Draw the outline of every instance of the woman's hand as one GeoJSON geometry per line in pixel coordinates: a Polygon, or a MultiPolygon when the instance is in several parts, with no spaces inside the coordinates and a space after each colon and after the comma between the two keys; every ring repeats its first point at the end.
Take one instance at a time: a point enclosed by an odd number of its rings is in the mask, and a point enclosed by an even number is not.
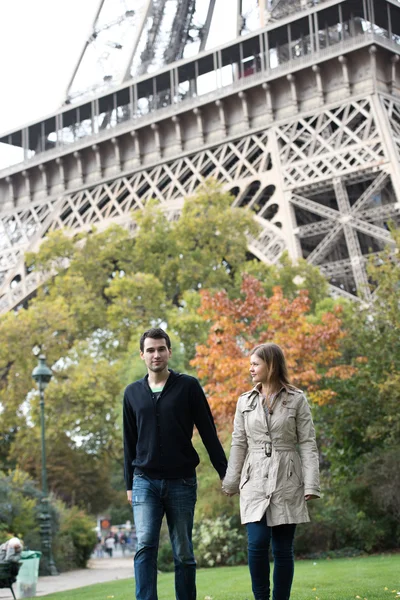
{"type": "Polygon", "coordinates": [[[222,479],[221,481],[222,488],[221,490],[223,494],[229,497],[233,496],[237,493],[231,493],[224,490],[223,485],[224,481],[222,479]]]}
{"type": "Polygon", "coordinates": [[[309,494],[310,495],[305,495],[305,501],[313,500],[314,499],[318,499],[319,497],[315,495],[309,494]]]}

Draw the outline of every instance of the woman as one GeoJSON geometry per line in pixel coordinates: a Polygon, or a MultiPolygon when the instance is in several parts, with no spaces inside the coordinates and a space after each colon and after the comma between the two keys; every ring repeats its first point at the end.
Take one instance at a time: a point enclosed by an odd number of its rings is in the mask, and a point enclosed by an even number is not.
{"type": "Polygon", "coordinates": [[[310,521],[306,501],[320,496],[318,454],[310,409],[303,393],[290,384],[284,355],[280,347],[275,344],[262,344],[253,349],[250,359],[250,373],[255,387],[239,397],[235,416],[231,450],[226,477],[223,481],[223,490],[228,496],[240,492],[240,509],[242,523],[247,525],[249,566],[255,600],[270,600],[269,556],[269,546],[271,539],[274,560],[273,591],[273,600],[289,600],[294,570],[293,544],[296,524],[310,521]]]}

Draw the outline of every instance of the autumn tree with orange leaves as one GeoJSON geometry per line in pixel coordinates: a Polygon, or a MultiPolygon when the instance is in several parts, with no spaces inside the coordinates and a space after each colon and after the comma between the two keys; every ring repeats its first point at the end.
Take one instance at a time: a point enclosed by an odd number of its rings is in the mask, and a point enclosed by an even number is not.
{"type": "Polygon", "coordinates": [[[250,276],[244,276],[241,288],[241,297],[231,300],[225,291],[214,293],[207,291],[202,292],[202,300],[199,312],[202,318],[211,323],[207,343],[197,346],[197,353],[191,364],[197,369],[197,374],[204,383],[211,407],[216,418],[221,423],[230,422],[234,414],[238,395],[252,388],[249,373],[249,353],[254,346],[261,343],[273,342],[281,346],[285,353],[292,383],[296,386],[305,390],[312,401],[322,404],[329,402],[334,394],[325,384],[328,377],[349,378],[354,372],[353,367],[336,364],[341,355],[339,344],[345,334],[342,329],[341,310],[339,306],[332,312],[325,312],[317,324],[310,317],[310,301],[307,291],[302,290],[294,300],[284,298],[281,287],[275,287],[271,297],[266,297],[260,281],[250,276]]]}

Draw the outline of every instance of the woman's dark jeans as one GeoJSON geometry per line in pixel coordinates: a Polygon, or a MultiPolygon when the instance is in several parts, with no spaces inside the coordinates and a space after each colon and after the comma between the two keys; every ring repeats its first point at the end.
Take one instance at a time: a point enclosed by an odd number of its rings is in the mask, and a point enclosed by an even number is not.
{"type": "Polygon", "coordinates": [[[248,539],[248,560],[252,584],[252,588],[255,600],[270,600],[270,580],[269,547],[272,538],[272,550],[274,561],[273,584],[274,584],[272,600],[289,600],[294,571],[294,553],[293,549],[296,524],[268,527],[265,516],[261,521],[246,524],[248,539]]]}

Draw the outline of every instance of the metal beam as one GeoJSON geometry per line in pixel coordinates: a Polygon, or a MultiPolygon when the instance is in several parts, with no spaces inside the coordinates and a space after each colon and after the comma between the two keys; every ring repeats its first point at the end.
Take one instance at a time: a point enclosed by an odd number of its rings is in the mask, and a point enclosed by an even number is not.
{"type": "Polygon", "coordinates": [[[182,58],[189,38],[189,33],[192,23],[193,16],[195,11],[196,0],[178,0],[177,10],[169,34],[169,40],[163,54],[164,62],[165,64],[169,64],[182,58]]]}
{"type": "Polygon", "coordinates": [[[350,212],[354,213],[359,211],[360,208],[369,201],[374,194],[382,190],[386,184],[389,176],[386,172],[381,172],[372,183],[360,197],[351,208],[350,212]]]}
{"type": "Polygon", "coordinates": [[[295,234],[301,239],[318,235],[329,232],[332,228],[336,221],[330,220],[326,220],[324,221],[317,221],[305,225],[299,226],[295,230],[295,234]]]}
{"type": "Polygon", "coordinates": [[[325,218],[336,220],[338,219],[339,215],[338,211],[330,208],[326,206],[297,194],[292,194],[290,201],[291,203],[296,205],[309,211],[325,218]]]}
{"type": "Polygon", "coordinates": [[[214,11],[216,2],[216,0],[210,0],[205,23],[203,29],[203,36],[201,40],[199,51],[201,51],[205,50],[210,30],[214,11]]]}
{"type": "Polygon", "coordinates": [[[342,229],[341,225],[334,225],[328,235],[324,239],[310,254],[307,258],[307,262],[316,265],[327,255],[336,243],[338,238],[342,234],[342,229]]]}
{"type": "Polygon", "coordinates": [[[346,187],[343,180],[334,180],[334,187],[340,211],[344,219],[349,216],[349,221],[344,221],[343,229],[348,250],[352,266],[353,273],[357,288],[358,293],[363,297],[370,298],[370,291],[366,274],[363,263],[364,259],[358,237],[351,225],[356,220],[350,217],[350,203],[346,187]]]}
{"type": "Polygon", "coordinates": [[[142,34],[148,18],[151,12],[153,5],[153,0],[147,0],[147,4],[143,6],[141,20],[135,36],[133,38],[133,42],[131,52],[124,71],[124,75],[122,81],[124,82],[131,77],[131,68],[133,60],[138,48],[142,34]]]}
{"type": "Polygon", "coordinates": [[[243,22],[242,13],[242,0],[236,0],[236,37],[240,38],[242,27],[243,22]]]}
{"type": "Polygon", "coordinates": [[[260,22],[260,26],[261,28],[265,27],[266,23],[266,1],[264,0],[259,0],[259,10],[260,22]]]}
{"type": "Polygon", "coordinates": [[[66,104],[69,100],[70,91],[78,71],[82,63],[85,54],[88,47],[91,42],[91,36],[94,30],[104,4],[106,0],[100,0],[99,5],[94,17],[90,32],[90,34],[87,38],[84,45],[75,68],[67,86],[64,101],[66,104]]]}

